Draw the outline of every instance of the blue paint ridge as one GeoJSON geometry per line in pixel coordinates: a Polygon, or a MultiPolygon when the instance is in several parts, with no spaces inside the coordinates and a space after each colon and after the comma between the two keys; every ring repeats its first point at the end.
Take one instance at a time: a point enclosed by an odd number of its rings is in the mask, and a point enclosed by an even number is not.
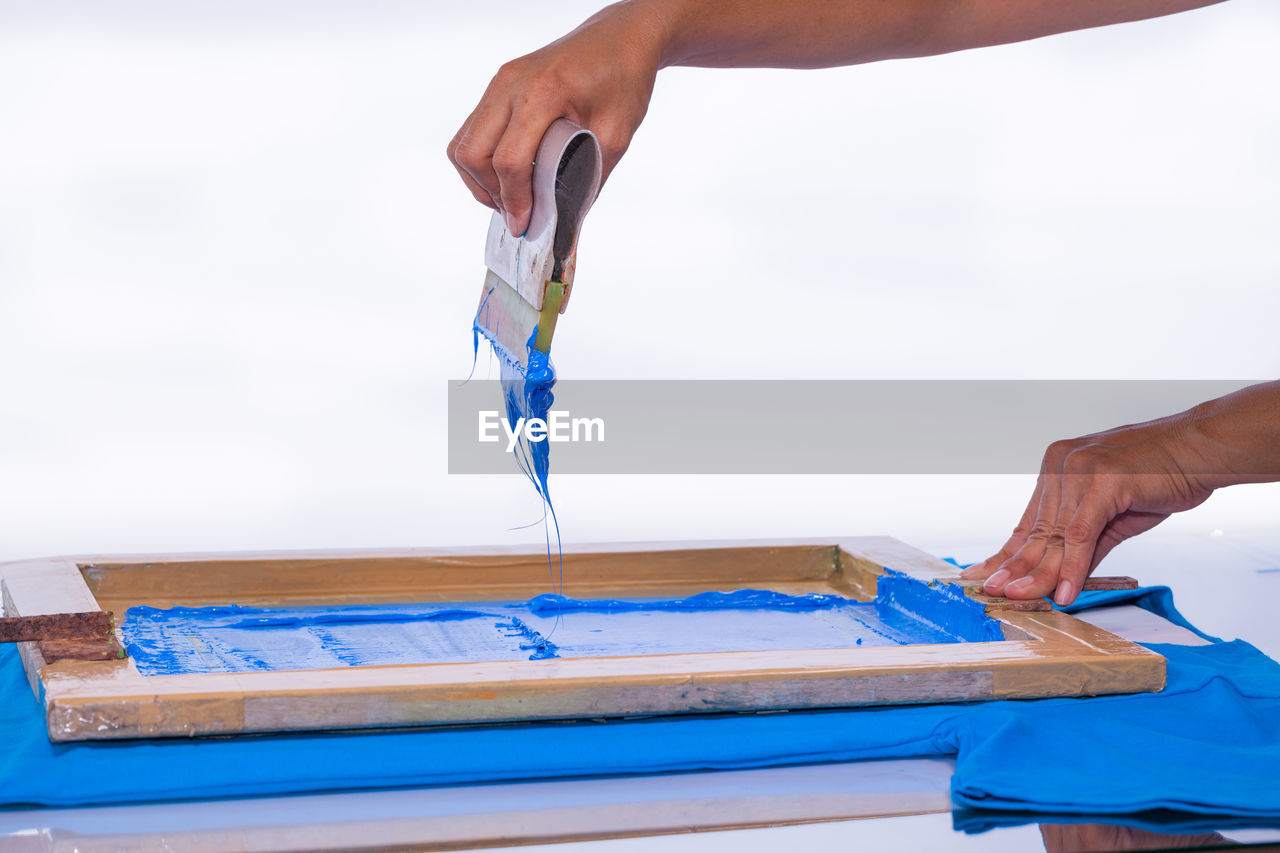
{"type": "Polygon", "coordinates": [[[894,617],[924,624],[960,642],[978,642],[1001,641],[1005,639],[999,621],[988,616],[984,604],[969,597],[959,584],[926,583],[886,567],[877,582],[877,595],[875,601],[878,614],[886,621],[894,617]]]}
{"type": "Polygon", "coordinates": [[[544,616],[575,612],[697,611],[744,609],[759,609],[804,611],[834,608],[859,603],[837,595],[810,594],[790,595],[768,590],[743,589],[732,592],[707,592],[680,599],[660,600],[576,599],[557,594],[542,594],[522,605],[534,615],[544,616]]]}
{"type": "Polygon", "coordinates": [[[459,609],[448,609],[423,613],[391,611],[375,613],[356,613],[332,612],[303,615],[276,614],[253,617],[225,624],[221,627],[236,629],[266,629],[286,627],[300,627],[347,624],[401,623],[410,622],[441,622],[483,618],[500,618],[499,614],[459,609]]]}
{"type": "Polygon", "coordinates": [[[197,617],[204,619],[245,615],[238,621],[219,622],[219,627],[231,629],[263,629],[344,624],[454,621],[481,618],[501,618],[500,614],[472,610],[456,609],[421,612],[407,612],[390,610],[370,612],[353,612],[338,610],[301,614],[286,609],[276,610],[234,605],[220,605],[204,607],[190,607],[178,606],[163,609],[146,606],[131,606],[126,613],[126,620],[172,622],[184,617],[197,617]]]}

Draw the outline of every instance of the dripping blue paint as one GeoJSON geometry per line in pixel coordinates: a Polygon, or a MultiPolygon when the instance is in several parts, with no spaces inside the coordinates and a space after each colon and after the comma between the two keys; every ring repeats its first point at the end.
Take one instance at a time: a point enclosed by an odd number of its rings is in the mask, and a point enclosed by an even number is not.
{"type": "Polygon", "coordinates": [[[999,623],[987,617],[982,604],[967,598],[957,586],[927,584],[889,572],[880,578],[877,599],[867,603],[829,594],[793,595],[758,589],[703,593],[676,599],[577,599],[548,593],[526,601],[493,601],[314,607],[259,608],[235,606],[155,608],[136,607],[128,609],[121,630],[129,654],[144,675],[266,671],[442,662],[507,661],[710,652],[840,648],[1003,640],[999,623]]]}
{"type": "MultiPolygon", "coordinates": [[[[536,324],[525,343],[526,359],[524,363],[495,338],[486,333],[478,320],[496,289],[496,285],[485,294],[473,320],[473,365],[478,356],[480,336],[488,340],[500,365],[500,383],[503,395],[508,429],[514,432],[519,424],[536,418],[546,422],[554,401],[555,369],[549,355],[534,348],[538,332],[536,324]]],[[[560,529],[549,491],[550,441],[530,442],[522,430],[514,451],[518,466],[535,486],[544,508],[542,520],[545,532],[548,569],[552,571],[551,526],[554,530],[562,574],[563,560],[560,550],[560,529]],[[548,514],[552,525],[546,524],[548,514]]],[[[558,579],[553,571],[553,590],[558,579]]]]}
{"type": "MultiPolygon", "coordinates": [[[[514,430],[523,418],[525,422],[535,418],[545,421],[554,402],[553,388],[556,381],[556,372],[549,355],[533,348],[537,333],[536,325],[526,343],[526,358],[524,363],[497,340],[486,333],[478,322],[488,300],[494,293],[495,287],[485,295],[473,321],[473,358],[478,357],[479,340],[481,336],[488,340],[500,365],[500,378],[509,429],[514,430]]],[[[549,441],[529,442],[522,435],[516,448],[518,465],[529,477],[547,506],[551,508],[548,483],[549,467],[549,441]]]]}

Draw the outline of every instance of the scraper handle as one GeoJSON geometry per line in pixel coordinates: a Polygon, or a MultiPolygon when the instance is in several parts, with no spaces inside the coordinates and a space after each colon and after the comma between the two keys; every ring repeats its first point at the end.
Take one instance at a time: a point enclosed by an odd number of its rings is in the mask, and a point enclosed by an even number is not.
{"type": "Polygon", "coordinates": [[[540,145],[534,168],[533,189],[533,215],[537,215],[539,207],[554,211],[553,268],[550,280],[563,283],[566,288],[560,309],[562,313],[570,295],[576,260],[576,246],[581,224],[599,192],[602,175],[602,151],[594,134],[566,118],[559,118],[549,127],[540,145]]]}
{"type": "Polygon", "coordinates": [[[564,284],[564,297],[559,310],[563,313],[571,290],[575,269],[577,240],[582,221],[598,194],[602,178],[602,153],[598,140],[592,132],[565,118],[559,118],[548,127],[538,147],[532,178],[532,208],[528,227],[523,235],[511,235],[501,214],[492,215],[486,246],[486,266],[516,290],[520,296],[540,312],[548,282],[556,281],[564,284]]]}

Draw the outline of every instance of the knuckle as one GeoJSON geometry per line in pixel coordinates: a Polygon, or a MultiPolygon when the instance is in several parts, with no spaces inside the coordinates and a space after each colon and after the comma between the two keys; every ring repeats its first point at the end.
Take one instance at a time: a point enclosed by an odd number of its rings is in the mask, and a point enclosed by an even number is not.
{"type": "Polygon", "coordinates": [[[484,167],[484,157],[477,151],[463,142],[459,142],[454,148],[452,158],[456,164],[473,173],[479,172],[484,167]]]}
{"type": "Polygon", "coordinates": [[[1041,541],[1046,540],[1053,534],[1053,527],[1051,523],[1043,521],[1038,521],[1030,527],[1028,534],[1028,539],[1041,541]]]}
{"type": "Polygon", "coordinates": [[[530,77],[523,82],[520,98],[524,102],[549,100],[563,92],[564,86],[562,78],[553,71],[545,71],[530,77]]]}
{"type": "Polygon", "coordinates": [[[529,165],[511,149],[501,147],[493,153],[492,162],[493,169],[500,177],[509,178],[515,177],[521,173],[524,167],[529,165]]]}
{"type": "Polygon", "coordinates": [[[616,123],[608,122],[599,125],[595,130],[605,159],[610,162],[616,162],[625,152],[629,146],[630,134],[625,128],[616,123]]]}
{"type": "Polygon", "coordinates": [[[506,84],[521,76],[524,62],[523,58],[516,58],[503,63],[499,67],[493,77],[493,83],[500,84],[506,84]]]}
{"type": "Polygon", "coordinates": [[[1093,537],[1093,532],[1089,524],[1085,520],[1075,519],[1068,524],[1063,533],[1066,543],[1075,546],[1089,544],[1093,537]]]}
{"type": "Polygon", "coordinates": [[[1095,446],[1084,446],[1074,450],[1065,457],[1063,465],[1065,472],[1069,474],[1092,476],[1104,472],[1106,451],[1095,446]]]}
{"type": "Polygon", "coordinates": [[[1063,439],[1052,442],[1046,450],[1045,455],[1046,461],[1053,460],[1060,460],[1067,456],[1070,452],[1076,448],[1076,439],[1063,439]]]}

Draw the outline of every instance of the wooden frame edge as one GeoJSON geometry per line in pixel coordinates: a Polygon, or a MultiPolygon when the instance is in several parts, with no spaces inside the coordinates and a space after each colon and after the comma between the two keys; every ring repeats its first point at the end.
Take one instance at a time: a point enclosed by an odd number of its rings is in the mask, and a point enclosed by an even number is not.
{"type": "MultiPolygon", "coordinates": [[[[1060,612],[1025,612],[984,597],[970,584],[965,593],[984,603],[1005,629],[1004,653],[1023,654],[1024,660],[1006,659],[966,644],[857,650],[856,668],[839,656],[844,650],[785,651],[526,662],[517,664],[442,664],[292,672],[183,676],[142,676],[119,662],[44,664],[33,647],[23,659],[38,696],[43,682],[50,737],[56,741],[379,726],[493,722],[664,713],[688,713],[1035,697],[1062,694],[1056,679],[1085,694],[1159,690],[1165,681],[1163,657],[1060,612]],[[632,662],[631,674],[619,676],[619,662],[632,662]],[[544,712],[530,717],[529,703],[540,704],[544,712]],[[874,663],[885,652],[899,652],[885,663],[874,663]],[[602,674],[617,682],[600,686],[602,674]]],[[[876,578],[886,566],[925,582],[959,582],[958,568],[890,537],[838,537],[833,539],[753,540],[568,546],[569,555],[714,549],[831,548],[832,582],[843,583],[856,598],[874,598],[876,578]]],[[[174,557],[155,555],[142,558],[102,557],[61,558],[2,564],[6,612],[22,615],[100,608],[80,568],[170,562],[174,557]]],[[[332,560],[472,556],[525,557],[544,553],[532,546],[501,549],[420,549],[367,552],[275,552],[267,555],[236,555],[235,559],[332,560]]],[[[210,563],[232,559],[215,553],[192,561],[210,563]]]]}

